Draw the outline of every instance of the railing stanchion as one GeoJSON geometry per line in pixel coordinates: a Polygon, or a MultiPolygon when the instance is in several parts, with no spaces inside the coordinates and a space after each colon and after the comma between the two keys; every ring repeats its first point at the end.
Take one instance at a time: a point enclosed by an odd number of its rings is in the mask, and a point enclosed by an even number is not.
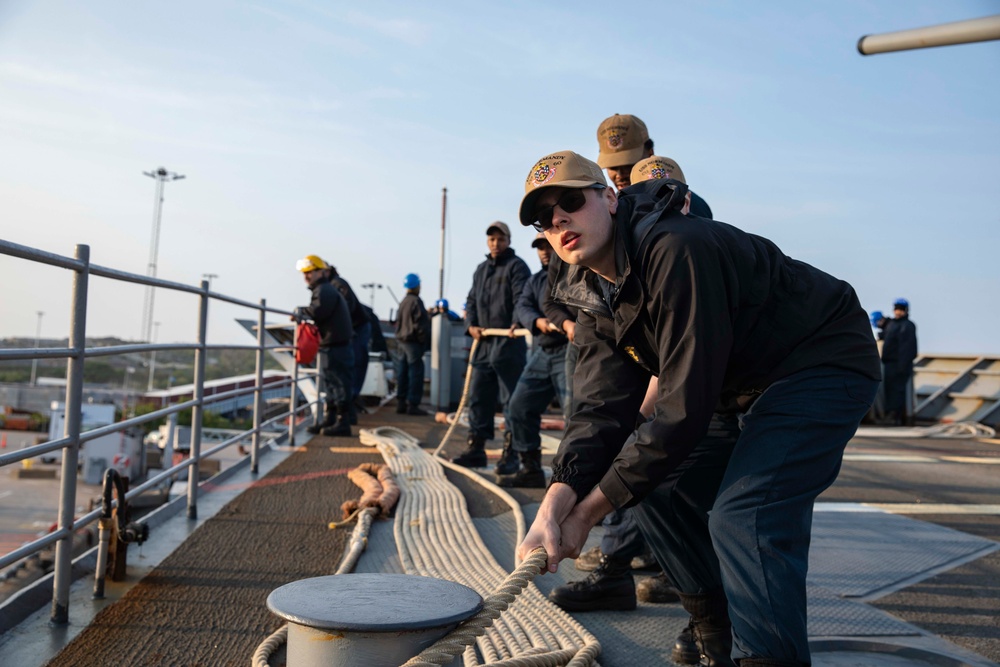
{"type": "Polygon", "coordinates": [[[295,447],[295,437],[297,414],[297,399],[299,376],[299,365],[296,359],[293,366],[292,381],[290,395],[290,411],[288,431],[288,447],[295,447]]]}
{"type": "Polygon", "coordinates": [[[189,466],[188,479],[188,490],[187,519],[197,519],[197,498],[199,486],[198,481],[199,474],[204,406],[203,407],[206,355],[208,306],[209,302],[209,285],[207,279],[200,282],[201,288],[197,347],[195,351],[194,390],[194,398],[196,402],[192,409],[192,427],[190,456],[193,463],[189,466]]]}
{"type": "Polygon", "coordinates": [[[62,459],[58,528],[67,534],[56,543],[52,607],[50,619],[53,624],[64,625],[68,623],[68,611],[71,576],[74,516],[76,503],[76,484],[80,443],[81,413],[85,352],[86,320],[90,258],[89,245],[77,244],[75,258],[83,263],[83,267],[75,271],[73,278],[69,346],[74,352],[67,362],[67,386],[65,398],[66,413],[64,435],[72,440],[64,447],[62,459]]]}
{"type": "Polygon", "coordinates": [[[265,342],[265,327],[266,299],[261,299],[257,327],[257,338],[256,365],[254,400],[253,431],[251,453],[251,474],[258,474],[258,462],[261,437],[261,425],[263,414],[263,394],[262,390],[265,342]]]}

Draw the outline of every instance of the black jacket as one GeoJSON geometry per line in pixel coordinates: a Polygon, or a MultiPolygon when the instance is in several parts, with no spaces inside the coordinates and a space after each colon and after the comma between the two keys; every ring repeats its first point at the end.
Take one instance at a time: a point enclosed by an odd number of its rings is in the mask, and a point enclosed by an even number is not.
{"type": "Polygon", "coordinates": [[[339,291],[346,301],[352,324],[352,328],[356,330],[370,321],[368,315],[365,311],[363,306],[356,296],[348,282],[337,273],[331,269],[331,274],[330,283],[339,291]]]}
{"type": "Polygon", "coordinates": [[[555,300],[552,287],[558,279],[563,266],[562,260],[553,253],[548,268],[548,288],[542,300],[542,311],[550,321],[562,329],[564,324],[567,320],[575,322],[578,314],[578,309],[555,300]]]}
{"type": "Polygon", "coordinates": [[[309,319],[313,320],[320,332],[321,338],[320,347],[332,347],[349,343],[353,335],[353,330],[347,304],[340,292],[330,282],[319,282],[312,290],[312,299],[310,305],[300,309],[300,313],[309,319]]]}
{"type": "Polygon", "coordinates": [[[429,315],[421,299],[415,293],[407,293],[399,305],[396,323],[396,340],[404,342],[413,342],[427,345],[430,341],[431,325],[429,315]]]}
{"type": "Polygon", "coordinates": [[[544,313],[542,307],[543,301],[549,293],[548,270],[544,267],[539,271],[532,275],[527,282],[515,307],[515,321],[532,331],[534,338],[533,344],[539,345],[547,349],[567,344],[567,338],[564,334],[557,332],[549,332],[541,333],[534,324],[538,318],[547,317],[544,313]]]}
{"type": "Polygon", "coordinates": [[[897,366],[901,368],[910,367],[917,354],[916,326],[907,316],[903,317],[890,320],[885,327],[884,340],[882,352],[882,361],[888,366],[897,366]]]}
{"type": "Polygon", "coordinates": [[[771,383],[799,371],[818,366],[833,366],[860,373],[874,381],[880,378],[879,359],[866,314],[849,284],[783,254],[772,242],[720,222],[679,214],[687,187],[674,180],[656,180],[632,186],[618,201],[615,247],[619,281],[610,307],[605,301],[599,276],[580,266],[563,265],[553,289],[556,300],[580,307],[575,340],[581,351],[574,380],[574,413],[554,464],[553,480],[570,484],[582,498],[596,483],[617,508],[637,503],[686,457],[706,431],[713,412],[743,412],[771,383]],[[627,445],[650,375],[660,377],[655,419],[640,427],[627,445]]]}
{"type": "Polygon", "coordinates": [[[488,254],[486,261],[477,266],[474,274],[472,287],[467,297],[466,310],[466,322],[469,327],[474,326],[486,328],[509,328],[514,321],[514,307],[531,273],[526,263],[518,257],[512,248],[508,248],[495,258],[488,254]]]}

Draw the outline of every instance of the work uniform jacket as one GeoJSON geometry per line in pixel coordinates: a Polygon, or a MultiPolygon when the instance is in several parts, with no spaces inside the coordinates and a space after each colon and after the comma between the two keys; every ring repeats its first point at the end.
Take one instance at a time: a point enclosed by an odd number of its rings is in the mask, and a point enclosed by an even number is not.
{"type": "Polygon", "coordinates": [[[541,332],[535,325],[536,319],[546,317],[542,308],[543,299],[549,294],[548,270],[544,266],[541,270],[531,276],[525,286],[515,308],[515,318],[522,326],[531,330],[534,336],[533,345],[540,345],[543,349],[550,350],[564,346],[567,342],[567,336],[560,332],[541,332]]]}
{"type": "Polygon", "coordinates": [[[555,300],[580,308],[575,339],[581,351],[574,379],[574,413],[553,466],[553,481],[568,483],[581,498],[597,484],[615,507],[633,506],[678,466],[705,434],[713,412],[732,413],[745,411],[772,382],[812,367],[833,366],[879,380],[879,360],[867,317],[850,285],[784,254],[770,241],[720,222],[680,214],[687,186],[675,180],[651,180],[631,187],[621,194],[615,218],[615,248],[618,280],[614,286],[582,266],[563,264],[552,288],[555,300]],[[635,418],[651,375],[659,376],[655,418],[633,433],[635,418]]]}
{"type": "Polygon", "coordinates": [[[353,330],[347,304],[344,298],[334,285],[329,282],[324,281],[311,288],[312,296],[310,305],[300,309],[300,313],[315,323],[321,335],[320,346],[324,348],[338,346],[350,343],[353,334],[353,330]]]}
{"type": "Polygon", "coordinates": [[[331,268],[331,274],[330,283],[339,291],[346,301],[351,320],[353,330],[357,330],[370,321],[367,313],[348,282],[331,268]]]}
{"type": "Polygon", "coordinates": [[[399,306],[396,324],[396,341],[419,343],[425,345],[429,344],[431,327],[430,318],[424,304],[417,294],[410,292],[404,297],[399,306]]]}
{"type": "Polygon", "coordinates": [[[913,361],[917,355],[917,342],[915,325],[907,316],[893,319],[886,324],[884,332],[884,342],[882,350],[882,361],[888,367],[903,369],[911,369],[913,361]]]}
{"type": "MultiPolygon", "coordinates": [[[[518,257],[512,248],[508,248],[494,258],[490,255],[476,269],[466,305],[466,327],[476,327],[509,329],[513,323],[515,306],[531,273],[526,263],[518,257]]],[[[507,347],[512,353],[519,349],[522,363],[525,340],[521,337],[513,338],[494,336],[481,341],[477,348],[475,361],[496,360],[506,358],[507,347]]]]}

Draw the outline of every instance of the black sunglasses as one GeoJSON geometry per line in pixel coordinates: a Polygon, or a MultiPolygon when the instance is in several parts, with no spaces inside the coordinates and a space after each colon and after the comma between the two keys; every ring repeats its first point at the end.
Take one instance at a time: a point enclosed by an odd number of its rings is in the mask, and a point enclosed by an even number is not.
{"type": "Polygon", "coordinates": [[[603,190],[605,186],[596,184],[585,188],[577,188],[567,189],[557,200],[555,204],[538,209],[535,213],[535,220],[531,223],[533,228],[541,233],[550,229],[553,225],[552,221],[555,207],[558,205],[560,209],[566,213],[573,213],[581,209],[586,204],[585,189],[599,189],[603,190]]]}

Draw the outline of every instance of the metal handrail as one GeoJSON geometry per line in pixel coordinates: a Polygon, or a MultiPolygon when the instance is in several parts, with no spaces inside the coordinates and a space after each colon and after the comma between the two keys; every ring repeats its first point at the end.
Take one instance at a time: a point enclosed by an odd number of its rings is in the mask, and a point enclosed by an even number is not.
{"type": "Polygon", "coordinates": [[[53,545],[56,549],[51,622],[61,625],[68,623],[69,592],[73,533],[100,518],[101,509],[74,518],[78,459],[82,443],[187,410],[192,409],[192,432],[190,457],[134,487],[124,497],[129,499],[171,480],[187,468],[192,482],[188,485],[187,516],[196,519],[199,484],[196,476],[201,460],[249,437],[253,440],[250,454],[252,471],[256,472],[261,436],[266,427],[285,418],[289,420],[289,445],[294,444],[295,419],[301,411],[311,409],[316,401],[297,406],[299,384],[316,376],[316,370],[295,368],[292,377],[265,384],[263,376],[264,355],[266,351],[295,349],[286,345],[266,345],[264,338],[266,313],[295,317],[291,311],[268,307],[263,299],[257,304],[209,290],[207,280],[195,286],[91,264],[89,246],[77,244],[74,258],[67,257],[0,239],[0,253],[74,271],[69,340],[67,347],[11,349],[0,350],[0,360],[66,358],[67,362],[66,413],[64,437],[0,456],[0,467],[63,449],[58,521],[53,531],[0,557],[0,569],[53,545]],[[87,358],[172,350],[193,350],[195,355],[192,399],[89,431],[81,432],[81,412],[84,364],[87,358]],[[89,276],[94,276],[192,294],[199,296],[199,333],[196,343],[138,343],[89,348],[85,346],[89,276]],[[203,412],[206,405],[250,393],[255,394],[253,427],[201,453],[203,412]],[[253,350],[256,354],[256,377],[252,386],[205,395],[205,363],[208,350],[253,350]],[[207,339],[207,320],[209,303],[214,300],[249,308],[258,312],[257,345],[208,344],[207,339]],[[288,387],[291,391],[289,410],[263,421],[263,392],[288,387]]]}

